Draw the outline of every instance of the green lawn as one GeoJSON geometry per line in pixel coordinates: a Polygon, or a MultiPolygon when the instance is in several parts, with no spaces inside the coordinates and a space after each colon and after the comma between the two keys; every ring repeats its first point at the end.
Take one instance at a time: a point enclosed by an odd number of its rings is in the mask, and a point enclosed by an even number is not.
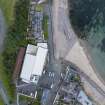
{"type": "Polygon", "coordinates": [[[20,95],[22,96],[19,96],[19,100],[27,103],[29,102],[33,102],[32,103],[31,105],[41,105],[40,102],[41,101],[37,99],[33,99],[29,97],[24,96],[20,95]]]}
{"type": "MultiPolygon", "coordinates": [[[[0,80],[2,80],[4,86],[8,95],[10,100],[14,99],[14,90],[12,86],[10,86],[10,82],[9,78],[11,78],[6,74],[5,69],[5,67],[3,65],[3,60],[2,62],[3,58],[1,54],[0,55],[0,80]]],[[[0,105],[1,105],[1,104],[0,103],[0,105]]]]}
{"type": "Polygon", "coordinates": [[[46,41],[48,38],[48,16],[46,15],[44,15],[42,25],[43,30],[44,34],[44,37],[46,41]]]}
{"type": "Polygon", "coordinates": [[[11,22],[14,18],[14,8],[16,0],[0,0],[0,7],[3,11],[6,21],[8,24],[11,24],[11,22]]]}
{"type": "Polygon", "coordinates": [[[2,98],[0,96],[0,105],[4,105],[2,98]]]}
{"type": "Polygon", "coordinates": [[[35,5],[35,7],[36,11],[40,11],[38,12],[43,11],[43,5],[39,4],[40,5],[35,5]]]}

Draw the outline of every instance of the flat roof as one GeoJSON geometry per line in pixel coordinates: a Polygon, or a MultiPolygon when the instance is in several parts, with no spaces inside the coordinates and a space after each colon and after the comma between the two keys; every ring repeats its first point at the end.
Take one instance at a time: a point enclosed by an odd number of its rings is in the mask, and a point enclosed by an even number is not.
{"type": "Polygon", "coordinates": [[[30,78],[32,74],[34,66],[36,56],[28,54],[26,54],[25,57],[22,69],[20,77],[26,82],[29,82],[30,80],[30,78]]]}
{"type": "Polygon", "coordinates": [[[48,47],[46,43],[38,43],[37,45],[38,47],[42,47],[47,49],[48,47]]]}
{"type": "Polygon", "coordinates": [[[26,53],[36,55],[37,48],[38,47],[34,45],[28,44],[27,48],[26,53]]]}
{"type": "Polygon", "coordinates": [[[37,87],[36,86],[34,83],[28,83],[30,84],[25,83],[23,84],[22,84],[18,86],[17,87],[17,93],[21,95],[28,96],[26,97],[36,98],[37,87]]]}
{"type": "Polygon", "coordinates": [[[43,70],[47,55],[48,49],[40,46],[34,46],[28,45],[27,48],[25,57],[21,73],[20,78],[22,78],[23,81],[27,83],[31,82],[33,80],[30,80],[34,77],[32,76],[38,76],[35,78],[37,78],[42,75],[43,70]]]}
{"type": "Polygon", "coordinates": [[[34,65],[33,75],[34,74],[41,76],[42,75],[43,67],[45,63],[46,55],[47,57],[47,52],[48,50],[41,47],[39,47],[36,55],[36,61],[34,65]]]}
{"type": "Polygon", "coordinates": [[[77,98],[78,101],[83,105],[92,105],[92,103],[88,98],[85,93],[81,90],[77,98]]]}

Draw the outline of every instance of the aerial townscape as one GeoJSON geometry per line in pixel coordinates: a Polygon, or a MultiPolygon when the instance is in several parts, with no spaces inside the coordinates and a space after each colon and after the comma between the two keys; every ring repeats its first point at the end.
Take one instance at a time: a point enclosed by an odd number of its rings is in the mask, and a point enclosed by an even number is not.
{"type": "Polygon", "coordinates": [[[0,105],[105,105],[105,28],[105,0],[0,0],[0,105]]]}

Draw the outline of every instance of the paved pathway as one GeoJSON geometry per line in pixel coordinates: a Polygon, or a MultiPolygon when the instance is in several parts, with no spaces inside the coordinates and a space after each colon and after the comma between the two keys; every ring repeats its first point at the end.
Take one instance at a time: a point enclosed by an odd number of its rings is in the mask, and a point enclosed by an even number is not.
{"type": "Polygon", "coordinates": [[[6,33],[6,27],[4,19],[3,14],[0,8],[0,52],[4,51],[3,50],[3,44],[6,33]]]}

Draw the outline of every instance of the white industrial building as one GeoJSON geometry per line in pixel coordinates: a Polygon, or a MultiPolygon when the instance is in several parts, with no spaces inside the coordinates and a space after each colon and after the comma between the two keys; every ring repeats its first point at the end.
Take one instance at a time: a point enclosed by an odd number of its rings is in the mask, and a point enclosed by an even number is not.
{"type": "Polygon", "coordinates": [[[23,64],[22,69],[20,76],[20,78],[21,78],[23,82],[29,83],[33,82],[32,83],[38,84],[37,83],[39,79],[42,74],[46,61],[48,51],[47,47],[47,43],[38,43],[37,46],[32,45],[28,44],[26,51],[26,52],[23,64]]]}
{"type": "Polygon", "coordinates": [[[31,0],[31,4],[33,5],[37,3],[40,4],[45,2],[47,0],[31,0]]]}
{"type": "Polygon", "coordinates": [[[47,0],[39,0],[38,3],[39,4],[40,4],[46,1],[47,0]]]}

